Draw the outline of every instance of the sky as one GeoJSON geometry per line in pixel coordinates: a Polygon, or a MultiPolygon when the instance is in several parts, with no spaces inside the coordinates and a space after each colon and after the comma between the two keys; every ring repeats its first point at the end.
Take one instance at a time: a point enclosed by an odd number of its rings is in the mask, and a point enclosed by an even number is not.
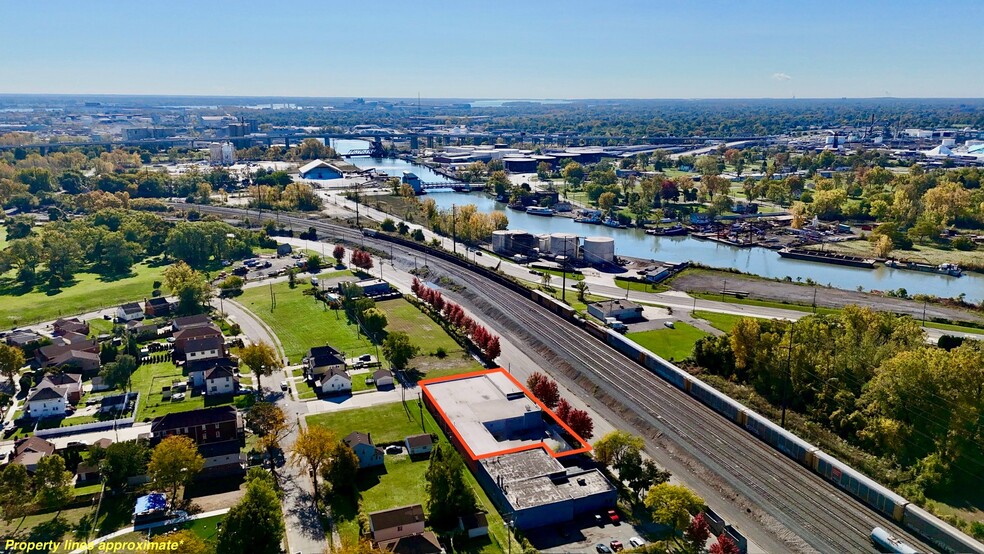
{"type": "Polygon", "coordinates": [[[602,1],[595,0],[307,1],[61,0],[34,2],[0,1],[5,25],[0,37],[0,93],[166,94],[259,96],[479,98],[659,98],[984,97],[984,0],[864,0],[602,1]]]}

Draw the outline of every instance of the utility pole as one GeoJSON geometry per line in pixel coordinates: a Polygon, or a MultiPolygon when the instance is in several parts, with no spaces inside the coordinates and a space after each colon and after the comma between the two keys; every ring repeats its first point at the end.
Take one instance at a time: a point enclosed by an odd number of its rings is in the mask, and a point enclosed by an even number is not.
{"type": "Polygon", "coordinates": [[[817,302],[816,304],[817,296],[817,289],[818,288],[814,287],[814,294],[812,308],[813,306],[813,313],[816,314],[817,308],[817,302]]]}
{"type": "Polygon", "coordinates": [[[454,203],[452,206],[452,233],[453,249],[453,253],[456,254],[456,206],[454,203]]]}
{"type": "Polygon", "coordinates": [[[568,244],[565,240],[564,260],[562,266],[562,301],[566,303],[566,282],[567,264],[567,260],[568,244]]]}
{"type": "Polygon", "coordinates": [[[791,378],[791,355],[793,343],[794,321],[790,319],[789,328],[789,341],[787,355],[786,374],[783,381],[782,396],[781,427],[785,428],[785,424],[787,405],[787,391],[790,384],[789,382],[791,378]]]}

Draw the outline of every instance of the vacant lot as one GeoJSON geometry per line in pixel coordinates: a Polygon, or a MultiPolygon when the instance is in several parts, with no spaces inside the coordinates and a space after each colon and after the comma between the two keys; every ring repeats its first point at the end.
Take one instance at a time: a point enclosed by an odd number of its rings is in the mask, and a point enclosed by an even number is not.
{"type": "Polygon", "coordinates": [[[210,396],[203,395],[197,392],[186,391],[186,397],[182,400],[163,400],[162,387],[171,385],[175,380],[185,381],[182,370],[167,361],[158,363],[141,365],[134,373],[132,377],[132,390],[140,393],[139,404],[135,421],[150,419],[170,413],[187,411],[209,407],[232,404],[234,399],[232,395],[210,396]]]}
{"type": "Polygon", "coordinates": [[[664,358],[671,361],[680,361],[691,355],[695,342],[708,334],[692,326],[682,322],[676,322],[674,329],[666,328],[627,334],[626,336],[643,347],[664,358]]]}
{"type": "Polygon", "coordinates": [[[395,299],[378,303],[378,307],[386,313],[388,321],[387,332],[403,331],[409,334],[413,343],[419,348],[420,354],[410,363],[427,378],[474,371],[482,369],[482,365],[468,354],[442,327],[421,311],[404,299],[395,299]]]}
{"type": "Polygon", "coordinates": [[[404,404],[400,402],[359,409],[345,410],[308,416],[307,420],[310,425],[325,427],[333,431],[341,438],[354,431],[369,433],[376,444],[398,442],[407,436],[424,432],[434,433],[439,431],[436,424],[425,408],[423,412],[423,429],[421,425],[421,411],[416,398],[404,404]]]}
{"type": "Polygon", "coordinates": [[[140,300],[151,295],[154,281],[162,281],[162,271],[166,266],[151,266],[144,263],[135,265],[129,277],[112,278],[90,273],[78,273],[75,283],[62,289],[52,289],[41,285],[28,289],[14,281],[12,271],[0,278],[0,328],[9,328],[56,319],[61,316],[75,315],[117,305],[129,301],[140,300]]]}
{"type": "Polygon", "coordinates": [[[707,321],[715,328],[727,333],[731,330],[738,321],[744,317],[736,315],[702,311],[697,310],[692,313],[693,317],[707,321]]]}

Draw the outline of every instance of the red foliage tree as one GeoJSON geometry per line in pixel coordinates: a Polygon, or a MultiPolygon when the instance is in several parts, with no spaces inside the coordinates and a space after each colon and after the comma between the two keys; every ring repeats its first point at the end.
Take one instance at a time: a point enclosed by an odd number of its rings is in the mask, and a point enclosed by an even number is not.
{"type": "Polygon", "coordinates": [[[709,550],[710,554],[740,554],[740,550],[733,540],[725,534],[723,532],[718,538],[716,543],[711,546],[709,550]]]}
{"type": "Polygon", "coordinates": [[[333,256],[335,259],[337,264],[339,265],[343,262],[346,250],[342,245],[336,245],[333,250],[333,256]]]}
{"type": "Polygon", "coordinates": [[[368,271],[373,268],[373,263],[371,255],[367,251],[361,250],[357,250],[352,253],[352,264],[361,269],[368,271]]]}
{"type": "Polygon", "coordinates": [[[500,340],[498,336],[493,336],[489,342],[486,348],[486,355],[491,361],[498,357],[501,353],[500,340]]]}
{"type": "Polygon", "coordinates": [[[587,412],[579,409],[571,408],[564,421],[576,434],[586,440],[591,439],[593,435],[593,421],[587,412]]]}
{"type": "Polygon", "coordinates": [[[573,408],[570,404],[566,399],[561,398],[558,402],[554,412],[560,420],[566,423],[569,415],[573,408]]]}
{"type": "MultiPolygon", "coordinates": [[[[535,372],[527,379],[527,385],[533,395],[546,405],[550,409],[556,408],[561,400],[557,384],[542,373],[535,372]]],[[[494,338],[498,343],[498,337],[494,338]]]]}
{"type": "Polygon", "coordinates": [[[439,291],[435,291],[432,297],[431,303],[435,310],[440,311],[443,307],[445,303],[441,293],[439,291]]]}
{"type": "Polygon", "coordinates": [[[685,533],[686,540],[691,544],[695,551],[702,549],[710,536],[710,528],[702,511],[696,515],[691,521],[685,533]]]}

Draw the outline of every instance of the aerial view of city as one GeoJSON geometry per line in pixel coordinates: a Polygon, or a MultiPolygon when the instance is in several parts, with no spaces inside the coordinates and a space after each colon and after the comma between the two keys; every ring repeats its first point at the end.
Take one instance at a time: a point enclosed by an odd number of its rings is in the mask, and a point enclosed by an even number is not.
{"type": "Polygon", "coordinates": [[[0,553],[175,552],[180,554],[813,553],[984,553],[984,42],[984,2],[956,0],[937,6],[881,2],[584,2],[408,3],[110,2],[5,3],[0,68],[0,553]]]}

